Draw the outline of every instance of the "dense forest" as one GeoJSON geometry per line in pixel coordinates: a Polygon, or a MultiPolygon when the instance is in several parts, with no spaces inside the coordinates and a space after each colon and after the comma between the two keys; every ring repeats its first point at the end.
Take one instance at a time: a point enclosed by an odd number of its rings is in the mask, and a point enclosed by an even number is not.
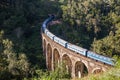
{"type": "MultiPolygon", "coordinates": [[[[56,19],[60,19],[62,24],[53,25],[56,27],[50,27],[50,31],[57,35],[58,36],[72,43],[77,45],[88,49],[100,54],[111,57],[115,56],[119,63],[118,59],[120,54],[120,0],[0,0],[0,80],[13,80],[11,79],[18,80],[57,80],[61,78],[65,78],[70,79],[70,78],[69,74],[65,73],[63,68],[61,71],[58,67],[54,72],[51,72],[47,71],[45,63],[45,57],[43,56],[41,39],[40,30],[42,23],[48,16],[50,14],[54,14],[56,15],[56,19]]],[[[93,76],[89,79],[92,80],[118,80],[120,77],[115,75],[114,76],[115,72],[114,70],[119,70],[120,68],[119,69],[120,64],[117,64],[115,68],[107,73],[104,73],[107,75],[100,78],[99,79],[93,76]]],[[[119,71],[118,74],[120,73],[119,71]]]]}
{"type": "Polygon", "coordinates": [[[40,30],[42,23],[48,16],[48,14],[52,14],[52,13],[56,14],[56,10],[58,9],[58,2],[55,2],[47,0],[0,0],[0,80],[8,80],[13,78],[14,79],[22,79],[25,77],[32,77],[38,73],[34,72],[38,69],[40,69],[45,70],[46,68],[45,57],[43,57],[42,49],[41,38],[40,30]]]}
{"type": "Polygon", "coordinates": [[[53,33],[54,32],[59,36],[70,42],[82,47],[89,49],[103,55],[109,56],[110,57],[114,55],[119,55],[120,51],[119,48],[120,50],[120,0],[83,0],[67,0],[69,1],[65,1],[65,2],[61,7],[63,13],[62,16],[63,21],[64,19],[64,24],[58,26],[62,26],[57,28],[55,31],[54,29],[51,29],[53,33]],[[56,30],[58,29],[59,29],[58,31],[56,30]],[[62,37],[61,35],[62,33],[62,37]]]}

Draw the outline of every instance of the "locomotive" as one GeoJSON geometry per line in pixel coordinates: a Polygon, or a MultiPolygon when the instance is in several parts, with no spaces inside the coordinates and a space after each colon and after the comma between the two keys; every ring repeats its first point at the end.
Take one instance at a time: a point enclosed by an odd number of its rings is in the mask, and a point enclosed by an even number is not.
{"type": "Polygon", "coordinates": [[[51,16],[44,21],[41,28],[42,32],[47,35],[50,39],[54,41],[60,45],[66,48],[79,54],[89,58],[93,59],[97,61],[99,61],[105,64],[107,64],[113,66],[115,65],[114,60],[114,59],[107,57],[97,54],[96,53],[83,48],[70,43],[56,36],[47,29],[47,27],[48,23],[49,23],[54,19],[54,15],[51,16]]]}

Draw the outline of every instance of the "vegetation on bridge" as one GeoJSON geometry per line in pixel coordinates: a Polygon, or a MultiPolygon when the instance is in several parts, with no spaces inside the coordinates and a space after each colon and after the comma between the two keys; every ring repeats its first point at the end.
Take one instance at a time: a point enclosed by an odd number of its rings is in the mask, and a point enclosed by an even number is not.
{"type": "MultiPolygon", "coordinates": [[[[45,59],[42,54],[42,48],[40,32],[41,23],[48,17],[48,14],[56,14],[57,18],[61,18],[61,19],[63,23],[60,25],[55,25],[55,27],[50,27],[51,31],[60,37],[70,42],[80,46],[86,48],[90,49],[100,54],[112,57],[114,55],[120,55],[120,5],[120,0],[0,0],[0,79],[3,80],[9,80],[13,79],[18,80],[23,80],[21,79],[30,80],[37,80],[41,79],[46,80],[52,80],[62,78],[70,78],[68,74],[67,73],[63,74],[59,72],[59,68],[54,72],[51,73],[46,71],[45,60],[45,59]]],[[[117,65],[118,67],[105,74],[105,76],[103,72],[103,78],[100,74],[101,78],[97,78],[94,76],[91,77],[90,80],[107,80],[111,79],[113,80],[117,80],[120,78],[118,74],[116,76],[115,70],[119,71],[119,65],[117,65]]]]}

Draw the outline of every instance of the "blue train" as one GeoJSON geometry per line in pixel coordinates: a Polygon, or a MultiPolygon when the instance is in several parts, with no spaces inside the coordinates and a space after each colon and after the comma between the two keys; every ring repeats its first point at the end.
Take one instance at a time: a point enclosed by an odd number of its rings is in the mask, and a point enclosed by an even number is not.
{"type": "Polygon", "coordinates": [[[102,63],[107,64],[113,66],[115,65],[114,60],[114,59],[100,55],[88,50],[77,46],[67,42],[67,41],[64,40],[56,36],[50,32],[47,28],[48,23],[52,21],[54,18],[53,14],[52,16],[51,16],[44,21],[42,25],[42,29],[41,29],[43,33],[44,33],[51,39],[62,46],[77,53],[87,57],[93,59],[97,61],[104,62],[102,63]]]}

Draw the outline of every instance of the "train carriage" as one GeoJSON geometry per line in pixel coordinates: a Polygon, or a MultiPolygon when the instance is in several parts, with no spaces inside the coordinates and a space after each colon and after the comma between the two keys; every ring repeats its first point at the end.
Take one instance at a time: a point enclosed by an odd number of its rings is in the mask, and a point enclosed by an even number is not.
{"type": "Polygon", "coordinates": [[[91,51],[88,51],[87,53],[87,57],[94,59],[98,61],[100,61],[106,64],[112,65],[113,67],[114,63],[114,59],[100,55],[95,53],[91,51]]]}
{"type": "Polygon", "coordinates": [[[83,55],[86,56],[87,49],[82,48],[75,45],[69,43],[67,46],[67,48],[78,53],[83,55]]]}

